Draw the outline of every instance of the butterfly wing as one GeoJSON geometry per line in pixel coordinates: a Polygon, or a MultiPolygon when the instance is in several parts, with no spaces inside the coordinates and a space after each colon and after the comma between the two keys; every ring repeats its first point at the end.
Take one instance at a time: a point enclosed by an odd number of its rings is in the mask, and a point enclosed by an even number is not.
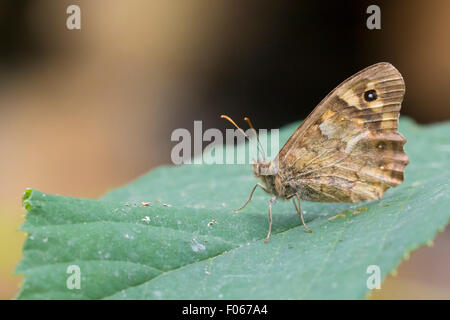
{"type": "Polygon", "coordinates": [[[403,182],[403,172],[409,160],[403,149],[406,139],[397,132],[399,113],[405,90],[403,78],[396,68],[388,63],[378,63],[359,72],[342,83],[327,96],[313,111],[294,133],[281,150],[278,156],[279,169],[278,173],[287,197],[297,193],[305,200],[325,202],[355,202],[380,199],[387,188],[397,186],[403,182]]]}

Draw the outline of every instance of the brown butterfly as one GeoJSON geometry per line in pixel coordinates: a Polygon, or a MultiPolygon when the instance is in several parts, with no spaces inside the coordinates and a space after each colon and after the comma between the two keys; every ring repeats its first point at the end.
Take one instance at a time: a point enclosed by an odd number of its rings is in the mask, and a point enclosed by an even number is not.
{"type": "MultiPolygon", "coordinates": [[[[257,186],[274,196],[269,202],[269,229],[265,241],[270,238],[272,223],[271,207],[277,198],[285,200],[291,199],[307,232],[312,232],[305,224],[299,200],[322,202],[357,202],[380,199],[387,189],[402,184],[404,177],[404,169],[410,160],[403,150],[406,140],[398,131],[398,117],[405,91],[405,84],[399,71],[389,63],[379,63],[362,70],[346,80],[327,95],[297,129],[282,148],[275,160],[269,162],[259,161],[253,164],[253,173],[263,182],[254,186],[248,199],[243,206],[235,211],[242,210],[250,201],[257,186]]],[[[231,122],[243,132],[228,116],[221,116],[231,122]]],[[[253,130],[250,119],[245,119],[253,130]]]]}

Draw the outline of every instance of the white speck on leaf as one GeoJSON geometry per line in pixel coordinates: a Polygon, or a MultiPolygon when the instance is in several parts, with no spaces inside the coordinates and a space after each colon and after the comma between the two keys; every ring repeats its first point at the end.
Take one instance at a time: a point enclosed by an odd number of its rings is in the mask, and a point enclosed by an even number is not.
{"type": "Polygon", "coordinates": [[[434,200],[436,200],[443,196],[444,195],[446,194],[443,192],[441,192],[439,193],[434,196],[434,200]]]}
{"type": "Polygon", "coordinates": [[[159,298],[163,296],[162,295],[161,291],[157,290],[156,289],[153,293],[155,296],[159,298]]]}
{"type": "Polygon", "coordinates": [[[199,243],[194,239],[192,244],[191,247],[194,252],[204,251],[206,248],[203,244],[199,243]]]}

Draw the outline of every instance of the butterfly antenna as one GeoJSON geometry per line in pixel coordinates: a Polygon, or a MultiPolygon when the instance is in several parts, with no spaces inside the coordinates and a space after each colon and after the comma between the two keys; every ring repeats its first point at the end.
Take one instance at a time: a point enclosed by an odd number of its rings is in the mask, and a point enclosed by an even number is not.
{"type": "Polygon", "coordinates": [[[260,142],[258,134],[251,121],[248,117],[244,117],[244,119],[248,124],[249,126],[253,131],[256,137],[258,145],[258,149],[259,149],[263,156],[263,159],[265,159],[265,153],[263,148],[260,142]]]}
{"type": "Polygon", "coordinates": [[[250,141],[250,139],[248,135],[234,122],[231,118],[225,115],[221,115],[221,119],[222,118],[227,120],[235,126],[244,136],[246,138],[250,141]]]}

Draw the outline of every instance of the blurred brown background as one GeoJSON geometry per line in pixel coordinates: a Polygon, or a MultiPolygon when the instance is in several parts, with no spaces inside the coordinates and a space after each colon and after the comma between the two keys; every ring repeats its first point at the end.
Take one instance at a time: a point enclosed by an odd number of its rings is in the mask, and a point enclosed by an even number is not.
{"type": "MultiPolygon", "coordinates": [[[[327,93],[348,76],[373,63],[389,60],[404,74],[407,90],[402,112],[423,124],[450,119],[450,18],[450,1],[356,1],[329,3],[313,1],[294,2],[236,1],[171,1],[119,0],[73,1],[1,0],[0,8],[0,298],[9,299],[17,292],[21,277],[11,274],[21,255],[20,251],[25,235],[17,229],[23,220],[20,199],[25,187],[31,187],[50,193],[94,198],[137,177],[158,165],[170,162],[171,132],[178,127],[192,128],[194,120],[204,120],[204,128],[226,126],[218,117],[223,112],[239,119],[246,114],[260,128],[275,128],[305,117],[327,93]],[[81,7],[81,30],[68,31],[66,27],[66,7],[74,3],[81,7]],[[381,30],[368,30],[366,9],[372,3],[381,7],[381,30]]],[[[433,246],[419,249],[399,268],[397,277],[390,277],[372,298],[450,298],[450,231],[439,234],[433,246]]]]}

